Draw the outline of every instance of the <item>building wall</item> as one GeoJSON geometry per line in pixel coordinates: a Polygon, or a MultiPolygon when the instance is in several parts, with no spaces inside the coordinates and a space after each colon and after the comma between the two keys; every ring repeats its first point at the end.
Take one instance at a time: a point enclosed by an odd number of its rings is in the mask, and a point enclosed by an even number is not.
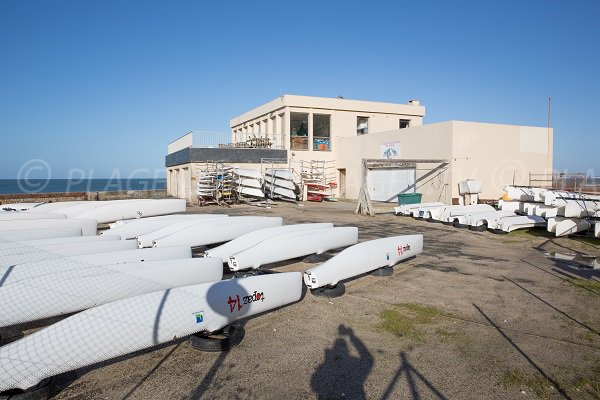
{"type": "MultiPolygon", "coordinates": [[[[452,150],[452,126],[450,122],[426,125],[348,138],[341,138],[338,147],[335,151],[336,169],[346,169],[346,197],[350,199],[357,199],[360,190],[363,158],[372,158],[376,159],[385,158],[381,153],[381,146],[387,143],[399,143],[400,149],[399,159],[450,159],[452,150]]],[[[429,176],[433,179],[427,178],[417,184],[416,191],[423,194],[423,201],[438,201],[451,202],[450,176],[451,164],[444,171],[440,171],[429,176]]],[[[440,164],[417,163],[416,180],[420,179],[440,164]]]]}
{"type": "Polygon", "coordinates": [[[483,191],[479,196],[483,199],[499,199],[503,193],[503,187],[510,184],[529,186],[529,174],[552,174],[553,130],[548,128],[458,121],[452,121],[453,137],[453,160],[452,177],[453,185],[452,189],[453,197],[458,197],[458,182],[467,178],[481,180],[483,184],[483,191]]]}
{"type": "MultiPolygon", "coordinates": [[[[376,133],[350,138],[341,138],[338,147],[334,151],[337,169],[346,169],[346,197],[354,199],[358,196],[361,180],[361,162],[363,158],[384,158],[380,151],[383,143],[400,143],[400,153],[397,158],[404,159],[447,159],[450,163],[445,173],[417,184],[417,192],[423,193],[423,201],[442,201],[448,203],[459,197],[458,182],[467,179],[475,179],[483,182],[481,199],[499,199],[503,193],[503,187],[509,184],[529,185],[529,174],[548,174],[552,172],[553,131],[546,128],[456,121],[448,121],[386,132],[376,133]]],[[[417,179],[423,176],[435,165],[417,164],[417,179]]]]}

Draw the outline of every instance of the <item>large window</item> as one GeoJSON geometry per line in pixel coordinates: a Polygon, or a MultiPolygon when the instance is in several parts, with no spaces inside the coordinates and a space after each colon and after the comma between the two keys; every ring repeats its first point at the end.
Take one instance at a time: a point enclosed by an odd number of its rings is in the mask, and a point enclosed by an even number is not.
{"type": "Polygon", "coordinates": [[[368,126],[369,118],[367,117],[357,117],[357,134],[360,135],[367,134],[368,132],[368,126]]]}
{"type": "Polygon", "coordinates": [[[407,128],[410,126],[410,120],[404,119],[400,119],[399,122],[399,127],[400,129],[407,128]]]}
{"type": "Polygon", "coordinates": [[[313,151],[331,151],[330,130],[330,115],[320,114],[313,114],[313,151]]]}
{"type": "Polygon", "coordinates": [[[290,113],[290,150],[308,150],[308,114],[304,113],[290,113]]]}

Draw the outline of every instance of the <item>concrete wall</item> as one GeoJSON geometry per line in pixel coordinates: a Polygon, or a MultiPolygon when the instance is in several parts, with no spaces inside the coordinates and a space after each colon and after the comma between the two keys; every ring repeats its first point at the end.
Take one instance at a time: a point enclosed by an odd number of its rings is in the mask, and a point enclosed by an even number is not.
{"type": "Polygon", "coordinates": [[[194,133],[190,132],[189,133],[174,141],[169,144],[167,150],[167,154],[171,154],[183,149],[191,147],[193,144],[193,134],[194,133]]]}
{"type": "MultiPolygon", "coordinates": [[[[381,146],[386,143],[399,143],[400,149],[399,159],[450,159],[452,148],[452,125],[449,121],[445,123],[426,125],[348,138],[340,138],[338,147],[335,151],[336,169],[346,169],[346,197],[350,199],[356,199],[360,190],[361,180],[361,164],[363,158],[385,158],[381,153],[381,146]]],[[[451,165],[444,172],[440,171],[429,176],[433,179],[426,178],[417,184],[416,191],[423,194],[423,201],[438,201],[451,202],[450,175],[451,165]]],[[[431,164],[417,163],[416,179],[419,180],[440,164],[431,164]]]]}
{"type": "Polygon", "coordinates": [[[522,185],[529,185],[529,174],[552,174],[553,130],[541,127],[536,127],[456,121],[452,121],[453,138],[452,197],[458,197],[458,182],[467,178],[481,180],[483,184],[483,191],[479,197],[483,199],[497,199],[501,197],[503,192],[503,187],[509,184],[522,185]]]}
{"type": "MultiPolygon", "coordinates": [[[[449,203],[455,198],[459,197],[458,182],[467,179],[475,179],[483,182],[483,191],[480,195],[481,199],[499,199],[503,193],[503,187],[509,184],[529,185],[529,174],[552,174],[553,131],[546,128],[456,121],[448,121],[386,132],[376,133],[350,138],[340,138],[338,147],[334,151],[337,169],[346,168],[346,192],[348,198],[357,198],[360,187],[361,162],[362,158],[384,158],[381,154],[381,144],[388,142],[400,144],[399,159],[446,159],[450,161],[447,172],[432,179],[428,178],[417,185],[417,192],[424,193],[423,201],[441,201],[449,203]]],[[[417,164],[417,179],[426,174],[434,165],[417,164]]]]}

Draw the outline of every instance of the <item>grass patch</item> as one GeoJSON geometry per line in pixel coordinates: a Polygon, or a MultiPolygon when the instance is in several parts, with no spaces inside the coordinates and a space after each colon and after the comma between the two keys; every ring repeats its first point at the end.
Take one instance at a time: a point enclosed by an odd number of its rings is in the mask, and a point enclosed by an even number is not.
{"type": "Polygon", "coordinates": [[[556,390],[551,383],[539,373],[532,375],[525,374],[523,371],[517,369],[513,370],[510,370],[505,373],[502,379],[502,383],[505,388],[515,388],[526,391],[528,390],[534,392],[540,399],[547,399],[552,397],[554,391],[556,390]]]}
{"type": "Polygon", "coordinates": [[[445,329],[441,328],[437,328],[435,332],[436,334],[439,338],[441,342],[446,343],[447,343],[454,340],[455,339],[459,336],[459,333],[454,331],[449,331],[445,329]]]}
{"type": "Polygon", "coordinates": [[[574,384],[575,389],[586,392],[588,394],[593,398],[600,398],[600,366],[597,365],[590,370],[591,374],[585,377],[581,377],[576,380],[574,384]]]}
{"type": "Polygon", "coordinates": [[[429,306],[425,306],[409,303],[402,304],[397,304],[395,309],[384,310],[380,315],[382,322],[382,328],[386,331],[391,333],[399,337],[406,337],[420,341],[424,341],[424,332],[419,327],[431,323],[434,319],[442,314],[437,308],[429,306]]]}
{"type": "Polygon", "coordinates": [[[592,279],[576,278],[570,278],[566,279],[566,281],[571,284],[595,293],[595,294],[600,295],[600,282],[592,279]]]}
{"type": "Polygon", "coordinates": [[[518,229],[511,232],[506,235],[507,238],[522,238],[541,237],[545,238],[552,237],[552,238],[556,237],[545,229],[537,228],[530,228],[528,229],[518,229]]]}

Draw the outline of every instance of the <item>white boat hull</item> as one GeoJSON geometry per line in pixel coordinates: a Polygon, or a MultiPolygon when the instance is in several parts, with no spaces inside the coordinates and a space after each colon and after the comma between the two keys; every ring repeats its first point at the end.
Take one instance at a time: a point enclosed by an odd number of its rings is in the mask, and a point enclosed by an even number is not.
{"type": "Polygon", "coordinates": [[[133,239],[137,237],[163,228],[167,226],[186,221],[196,221],[201,222],[216,219],[220,219],[228,217],[227,215],[219,214],[201,214],[197,215],[193,214],[188,214],[184,215],[175,215],[170,218],[166,218],[154,219],[154,217],[135,220],[107,230],[100,234],[118,235],[123,239],[133,239]]]}
{"type": "Polygon", "coordinates": [[[216,259],[194,258],[179,260],[150,261],[139,263],[128,263],[71,270],[18,281],[9,285],[0,287],[0,326],[9,326],[70,313],[118,300],[170,288],[217,281],[222,278],[222,264],[216,259]]]}
{"type": "Polygon", "coordinates": [[[179,245],[186,245],[194,247],[224,242],[234,239],[244,234],[260,229],[282,225],[282,217],[248,217],[232,217],[224,219],[221,221],[210,221],[203,225],[194,225],[167,236],[156,239],[152,242],[154,247],[161,247],[179,245]]]}
{"type": "Polygon", "coordinates": [[[153,248],[116,251],[93,254],[56,258],[49,260],[45,260],[18,264],[5,267],[0,267],[0,287],[5,286],[18,281],[48,274],[53,274],[71,270],[88,268],[92,266],[99,266],[117,264],[147,262],[164,260],[187,259],[192,258],[191,248],[184,246],[157,249],[153,248]]]}
{"type": "Polygon", "coordinates": [[[238,187],[234,190],[243,195],[263,199],[265,196],[264,192],[261,189],[252,187],[247,187],[241,186],[243,187],[238,187]]]}
{"type": "Polygon", "coordinates": [[[234,174],[244,178],[249,178],[257,180],[261,180],[262,179],[262,175],[260,171],[258,170],[249,169],[245,169],[237,168],[239,169],[234,169],[234,174]]]}
{"type": "Polygon", "coordinates": [[[515,216],[505,217],[498,220],[495,227],[491,227],[488,223],[488,228],[491,229],[501,230],[508,233],[518,229],[523,229],[535,227],[545,227],[547,223],[545,219],[541,217],[533,215],[534,216],[515,216]]]}
{"type": "Polygon", "coordinates": [[[410,215],[410,211],[414,209],[417,209],[422,207],[437,206],[443,206],[444,204],[440,202],[431,202],[427,203],[418,203],[414,204],[400,205],[394,208],[396,216],[397,215],[410,215]]]}
{"type": "Polygon", "coordinates": [[[268,264],[313,254],[320,254],[326,251],[356,244],[358,240],[358,228],[354,227],[337,227],[331,228],[291,232],[278,235],[264,240],[252,247],[230,256],[228,262],[230,270],[235,271],[258,268],[262,265],[268,264]]]}
{"type": "Polygon", "coordinates": [[[11,230],[0,230],[0,238],[4,240],[16,242],[21,241],[55,238],[78,237],[82,235],[82,231],[81,228],[72,227],[68,228],[59,228],[33,229],[11,230]]]}
{"type": "Polygon", "coordinates": [[[5,267],[28,262],[47,260],[69,256],[100,253],[111,251],[118,251],[135,249],[135,242],[131,241],[107,241],[105,242],[81,243],[63,247],[51,247],[43,246],[39,248],[30,246],[25,246],[18,243],[13,243],[8,254],[0,255],[0,267],[5,267]]]}
{"type": "Polygon", "coordinates": [[[304,282],[309,289],[316,289],[321,287],[337,285],[340,281],[370,272],[383,267],[390,267],[401,261],[420,254],[423,247],[423,235],[405,235],[373,240],[360,243],[344,250],[332,258],[316,267],[308,270],[304,273],[304,282]]]}
{"type": "Polygon", "coordinates": [[[283,234],[300,231],[322,229],[334,227],[332,223],[310,223],[306,224],[286,225],[260,229],[243,235],[219,246],[208,250],[204,253],[204,257],[219,257],[226,263],[231,255],[235,254],[254,246],[267,239],[283,234]]]}
{"type": "Polygon", "coordinates": [[[293,190],[277,186],[275,186],[271,193],[271,190],[267,185],[266,190],[270,192],[272,196],[278,196],[296,200],[296,195],[293,190]]]}
{"type": "Polygon", "coordinates": [[[18,220],[0,221],[0,231],[9,231],[31,229],[50,229],[73,228],[80,228],[83,236],[96,235],[97,231],[97,220],[78,218],[76,219],[52,219],[30,220],[18,220]]]}
{"type": "Polygon", "coordinates": [[[279,179],[275,177],[275,178],[269,175],[265,175],[265,184],[266,186],[270,186],[272,184],[276,186],[289,189],[293,191],[295,188],[293,181],[284,179],[279,179]]]}
{"type": "Polygon", "coordinates": [[[251,187],[260,189],[262,186],[261,182],[257,179],[247,178],[239,178],[233,183],[240,186],[251,187]]]}
{"type": "Polygon", "coordinates": [[[31,220],[54,219],[65,219],[67,215],[52,213],[37,213],[11,212],[5,213],[0,213],[0,225],[2,221],[27,220],[31,220]]]}
{"type": "Polygon", "coordinates": [[[178,232],[186,229],[193,226],[207,226],[215,220],[184,220],[186,221],[176,222],[154,231],[144,234],[137,236],[136,239],[140,248],[149,247],[153,247],[153,241],[159,238],[165,237],[178,232]]]}
{"type": "Polygon", "coordinates": [[[100,223],[107,223],[123,219],[138,218],[177,213],[186,211],[186,200],[182,199],[157,199],[153,200],[136,200],[118,201],[95,208],[77,215],[78,218],[90,218],[95,219],[100,223]]]}
{"type": "Polygon", "coordinates": [[[93,308],[70,317],[17,341],[0,348],[0,392],[15,388],[26,389],[35,385],[46,378],[164,343],[199,332],[214,332],[241,318],[247,318],[298,301],[302,292],[301,273],[293,272],[235,279],[156,292],[126,299],[93,308]]]}
{"type": "Polygon", "coordinates": [[[40,205],[44,203],[7,203],[9,204],[4,204],[0,205],[0,210],[5,211],[16,212],[25,211],[40,205]]]}

